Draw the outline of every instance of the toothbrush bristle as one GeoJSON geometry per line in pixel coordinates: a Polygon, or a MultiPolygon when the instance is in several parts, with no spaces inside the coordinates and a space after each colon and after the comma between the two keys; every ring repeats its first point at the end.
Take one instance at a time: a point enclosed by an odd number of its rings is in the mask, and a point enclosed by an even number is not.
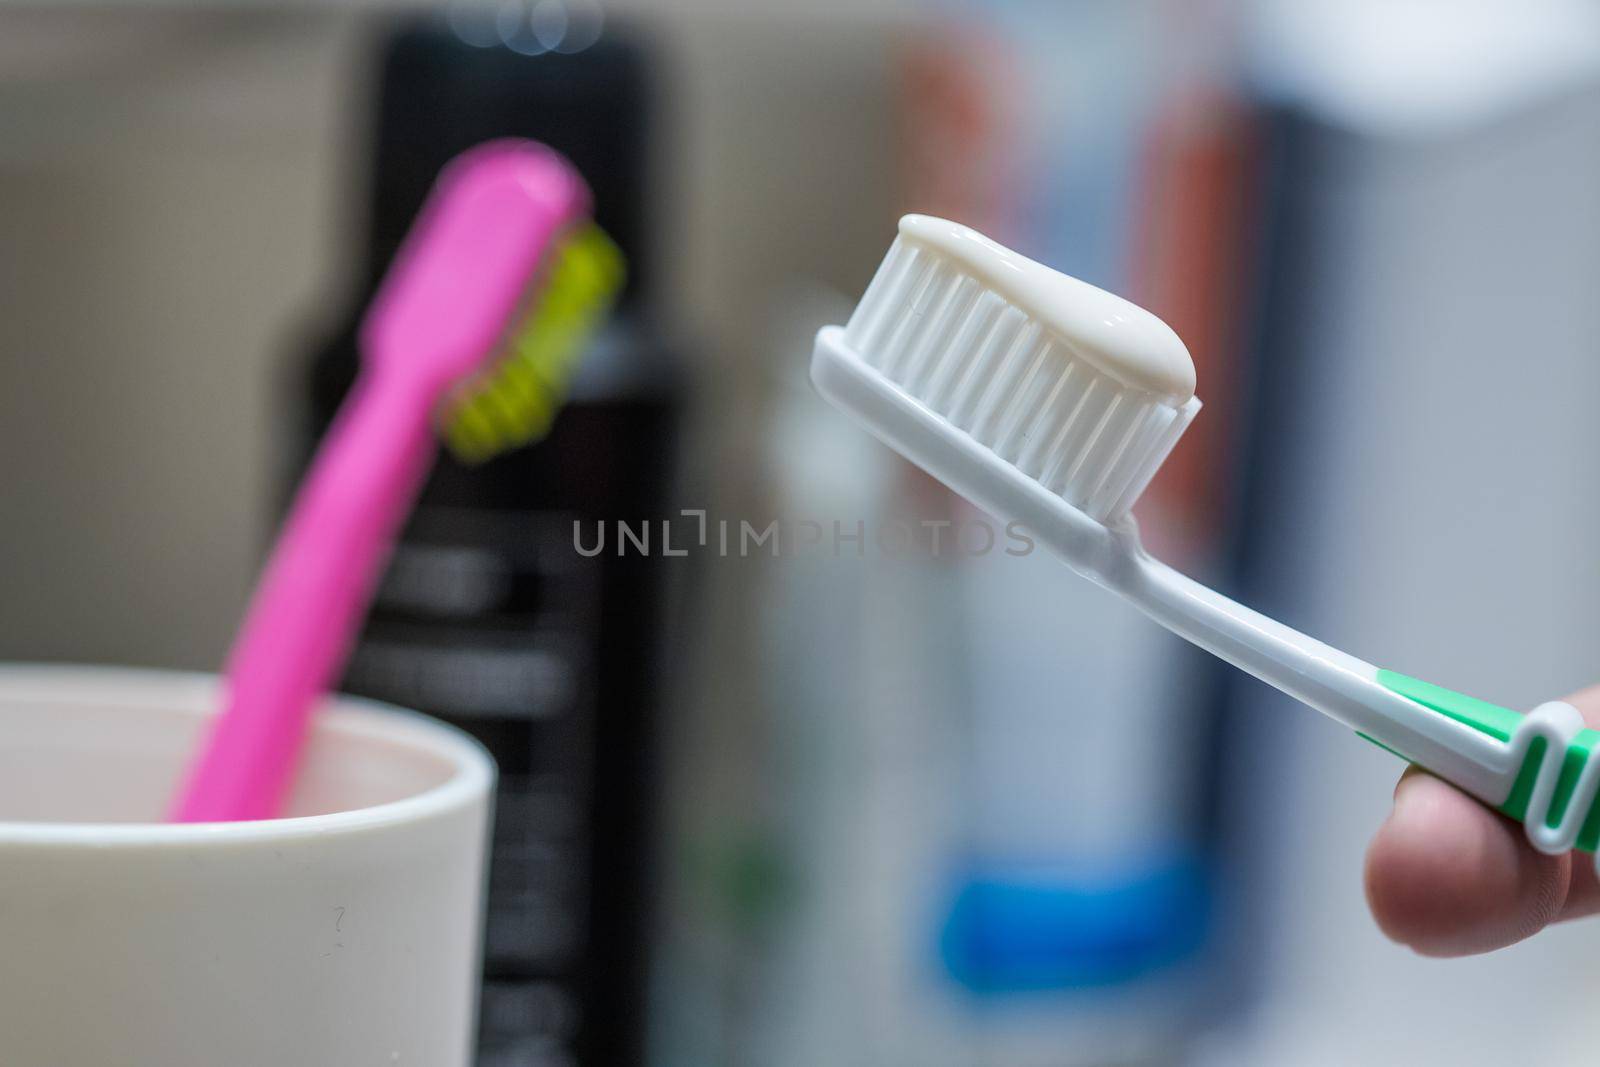
{"type": "Polygon", "coordinates": [[[845,327],[845,340],[863,361],[917,401],[1028,476],[1100,522],[1108,523],[1128,512],[1199,407],[1192,397],[1185,404],[1126,385],[1081,357],[1039,317],[993,290],[956,260],[902,235],[897,238],[845,327]]]}
{"type": "Polygon", "coordinates": [[[442,418],[443,439],[453,455],[463,463],[481,463],[504,452],[534,442],[547,434],[566,397],[576,365],[624,284],[625,264],[620,250],[598,226],[585,222],[562,235],[548,253],[546,269],[538,274],[524,314],[484,373],[467,382],[447,405],[442,418]]]}

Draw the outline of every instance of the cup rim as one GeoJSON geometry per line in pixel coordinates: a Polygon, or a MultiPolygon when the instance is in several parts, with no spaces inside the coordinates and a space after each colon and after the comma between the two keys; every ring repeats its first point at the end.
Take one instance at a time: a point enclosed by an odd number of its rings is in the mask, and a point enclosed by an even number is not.
{"type": "MultiPolygon", "coordinates": [[[[0,821],[0,846],[143,847],[211,845],[221,847],[244,843],[285,842],[411,823],[466,806],[489,795],[497,772],[491,756],[479,742],[464,731],[414,711],[362,697],[334,693],[320,715],[326,727],[358,736],[377,737],[425,748],[453,763],[454,771],[445,781],[411,796],[366,807],[323,814],[251,821],[214,823],[121,823],[0,821]]],[[[204,716],[214,705],[220,678],[211,673],[94,665],[0,662],[0,700],[41,700],[131,707],[156,701],[173,710],[204,716]]]]}

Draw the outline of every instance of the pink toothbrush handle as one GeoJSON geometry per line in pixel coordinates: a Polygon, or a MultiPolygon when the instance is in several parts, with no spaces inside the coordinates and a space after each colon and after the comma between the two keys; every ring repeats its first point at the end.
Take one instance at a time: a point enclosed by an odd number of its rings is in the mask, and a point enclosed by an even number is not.
{"type": "Polygon", "coordinates": [[[171,817],[181,822],[265,819],[276,815],[297,766],[311,711],[339,673],[396,536],[429,468],[434,449],[432,414],[444,394],[482,368],[504,337],[553,238],[587,210],[589,191],[569,162],[535,142],[507,139],[471,148],[446,167],[375,297],[361,331],[364,370],[321,448],[266,568],[230,657],[222,710],[190,771],[171,817]]]}
{"type": "Polygon", "coordinates": [[[430,467],[435,447],[431,419],[439,389],[418,376],[377,362],[363,372],[321,446],[256,591],[229,660],[223,711],[213,722],[204,750],[192,767],[172,816],[175,821],[198,822],[262,819],[275,816],[294,773],[313,706],[326,693],[346,661],[358,627],[403,522],[430,467]]]}

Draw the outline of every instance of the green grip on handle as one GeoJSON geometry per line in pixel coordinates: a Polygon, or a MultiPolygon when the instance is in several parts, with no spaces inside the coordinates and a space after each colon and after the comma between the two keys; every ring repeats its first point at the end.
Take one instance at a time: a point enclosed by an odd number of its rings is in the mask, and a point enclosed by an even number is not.
{"type": "MultiPolygon", "coordinates": [[[[1500,741],[1508,743],[1524,717],[1518,712],[1391,671],[1379,669],[1376,680],[1392,691],[1500,741]]],[[[1565,751],[1547,819],[1551,827],[1559,823],[1569,804],[1582,770],[1600,742],[1600,732],[1586,728],[1575,735],[1565,751]]],[[[1547,744],[1543,738],[1536,738],[1527,753],[1508,797],[1497,809],[1518,822],[1525,820],[1528,804],[1547,744]]],[[[1575,847],[1593,853],[1600,842],[1600,803],[1594,803],[1584,820],[1575,847]]]]}

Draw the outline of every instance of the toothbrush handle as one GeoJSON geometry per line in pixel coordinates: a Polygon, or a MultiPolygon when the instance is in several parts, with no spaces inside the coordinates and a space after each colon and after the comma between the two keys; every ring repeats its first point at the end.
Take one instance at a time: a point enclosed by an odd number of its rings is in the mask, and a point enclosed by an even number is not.
{"type": "Polygon", "coordinates": [[[1525,715],[1370,665],[1239,604],[1134,549],[1114,585],[1166,628],[1357,731],[1361,736],[1449,780],[1502,813],[1525,823],[1530,842],[1543,851],[1560,854],[1574,847],[1593,852],[1600,843],[1600,757],[1600,732],[1585,728],[1579,712],[1561,701],[1544,704],[1525,715]]]}
{"type": "Polygon", "coordinates": [[[1164,627],[1391,750],[1440,774],[1493,806],[1504,802],[1509,786],[1506,745],[1490,735],[1395,692],[1380,681],[1378,668],[1239,604],[1135,549],[1115,577],[1114,586],[1164,627]]]}
{"type": "Polygon", "coordinates": [[[1587,727],[1581,714],[1566,702],[1549,702],[1523,714],[1392,671],[1379,670],[1380,683],[1406,697],[1502,742],[1510,756],[1510,783],[1503,801],[1496,805],[1503,814],[1526,823],[1532,844],[1546,852],[1559,853],[1575,848],[1594,853],[1600,845],[1600,806],[1594,803],[1600,788],[1600,732],[1587,727]]]}
{"type": "Polygon", "coordinates": [[[312,707],[337,679],[403,520],[429,469],[434,452],[431,418],[438,391],[428,383],[369,364],[343,405],[322,444],[276,544],[227,662],[223,712],[213,720],[209,736],[190,772],[173,813],[174,821],[194,822],[260,819],[275,816],[293,774],[312,707]]]}

